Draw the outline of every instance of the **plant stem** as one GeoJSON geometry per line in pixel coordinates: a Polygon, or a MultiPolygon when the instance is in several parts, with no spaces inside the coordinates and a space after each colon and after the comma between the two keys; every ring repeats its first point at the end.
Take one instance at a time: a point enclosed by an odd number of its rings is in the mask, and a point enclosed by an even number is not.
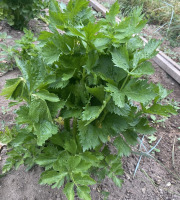
{"type": "Polygon", "coordinates": [[[126,83],[127,82],[130,75],[128,74],[126,77],[126,78],[123,83],[120,89],[120,91],[123,89],[126,83]]]}
{"type": "Polygon", "coordinates": [[[67,131],[70,131],[70,118],[66,118],[68,119],[64,119],[64,126],[67,131]]]}
{"type": "Polygon", "coordinates": [[[75,117],[73,120],[73,136],[76,142],[77,129],[77,119],[75,117]]]}

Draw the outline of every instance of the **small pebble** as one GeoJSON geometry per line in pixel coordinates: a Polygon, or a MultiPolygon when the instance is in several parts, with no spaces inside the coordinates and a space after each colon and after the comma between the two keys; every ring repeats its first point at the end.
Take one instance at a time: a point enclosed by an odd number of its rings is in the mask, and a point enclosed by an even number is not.
{"type": "Polygon", "coordinates": [[[142,188],[142,193],[145,194],[146,190],[146,188],[142,188]]]}
{"type": "Polygon", "coordinates": [[[165,185],[168,187],[172,186],[171,185],[171,183],[169,182],[165,185]]]}

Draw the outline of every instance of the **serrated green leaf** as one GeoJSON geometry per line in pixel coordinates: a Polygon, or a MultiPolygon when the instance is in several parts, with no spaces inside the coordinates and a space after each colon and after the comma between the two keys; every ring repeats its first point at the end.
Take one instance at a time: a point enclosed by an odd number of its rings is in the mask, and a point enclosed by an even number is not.
{"type": "Polygon", "coordinates": [[[159,115],[161,115],[167,117],[171,116],[169,115],[174,115],[178,114],[178,113],[175,108],[171,105],[165,105],[157,104],[153,104],[150,108],[142,110],[146,113],[154,114],[159,115]]]}
{"type": "Polygon", "coordinates": [[[48,42],[48,39],[52,37],[53,35],[54,34],[47,31],[41,31],[40,36],[39,34],[38,40],[42,41],[44,44],[48,42]]]}
{"type": "Polygon", "coordinates": [[[7,143],[11,142],[12,138],[13,139],[12,135],[13,136],[10,129],[7,127],[6,127],[4,131],[0,131],[0,142],[4,144],[9,144],[7,143]]]}
{"type": "Polygon", "coordinates": [[[124,132],[122,132],[123,135],[126,140],[127,144],[132,145],[136,145],[138,142],[137,137],[138,137],[137,133],[132,130],[127,130],[124,132]]]}
{"type": "Polygon", "coordinates": [[[93,43],[95,47],[98,51],[99,52],[103,52],[103,50],[105,50],[111,41],[110,39],[102,36],[98,35],[98,38],[94,39],[93,43]]]}
{"type": "Polygon", "coordinates": [[[85,152],[80,155],[83,160],[87,161],[87,163],[91,163],[93,166],[97,166],[100,161],[103,160],[104,156],[103,158],[103,155],[95,153],[89,152],[85,152]]]}
{"type": "Polygon", "coordinates": [[[120,116],[128,116],[130,112],[130,108],[131,109],[129,105],[128,104],[124,104],[126,105],[122,108],[119,108],[118,106],[114,104],[113,100],[110,100],[108,103],[106,108],[107,108],[109,112],[116,114],[120,116]]]}
{"type": "Polygon", "coordinates": [[[29,117],[33,122],[38,123],[40,119],[44,119],[50,121],[52,121],[51,115],[47,106],[46,102],[44,100],[40,99],[33,99],[31,102],[29,109],[29,117]]]}
{"type": "Polygon", "coordinates": [[[142,118],[135,128],[136,132],[140,133],[141,134],[146,134],[144,135],[148,134],[152,134],[157,130],[154,128],[149,126],[148,123],[147,119],[143,118],[142,118]]]}
{"type": "Polygon", "coordinates": [[[67,151],[61,151],[59,154],[58,158],[57,156],[57,160],[53,165],[53,169],[57,171],[63,172],[67,172],[68,170],[67,171],[68,161],[70,157],[71,157],[67,151]]]}
{"type": "Polygon", "coordinates": [[[98,118],[103,111],[109,101],[111,97],[109,95],[103,102],[102,106],[86,106],[84,111],[83,112],[82,116],[82,120],[88,122],[84,125],[87,125],[91,123],[93,121],[98,118]]]}
{"type": "Polygon", "coordinates": [[[48,184],[50,185],[56,183],[60,181],[64,181],[64,179],[67,174],[67,172],[62,173],[54,171],[46,171],[42,173],[39,181],[40,184],[48,184]]]}
{"type": "Polygon", "coordinates": [[[135,67],[139,64],[137,63],[140,63],[144,61],[148,60],[157,55],[158,52],[156,50],[158,46],[159,46],[161,42],[157,40],[151,39],[153,40],[151,40],[147,43],[143,49],[138,52],[137,51],[134,55],[133,62],[133,67],[135,67]]]}
{"type": "Polygon", "coordinates": [[[44,167],[48,165],[53,165],[53,163],[58,159],[56,158],[49,158],[49,156],[41,156],[39,157],[35,160],[36,164],[40,165],[40,166],[44,167]]]}
{"type": "Polygon", "coordinates": [[[18,67],[22,73],[23,77],[26,81],[27,89],[28,87],[29,92],[33,92],[34,90],[39,89],[47,84],[46,81],[47,77],[46,76],[46,72],[45,65],[41,58],[42,57],[34,57],[30,60],[25,61],[20,60],[16,57],[15,56],[16,63],[18,67]]]}
{"type": "Polygon", "coordinates": [[[114,143],[114,145],[117,149],[118,151],[118,155],[120,156],[124,156],[122,155],[126,156],[129,156],[131,152],[131,149],[125,142],[122,138],[123,137],[117,137],[114,141],[113,145],[114,143]]]}
{"type": "Polygon", "coordinates": [[[74,190],[74,183],[72,182],[68,182],[65,186],[63,191],[65,194],[68,200],[74,200],[74,195],[75,197],[74,190]]]}
{"type": "Polygon", "coordinates": [[[65,106],[65,101],[62,100],[62,99],[58,102],[47,102],[47,105],[51,114],[51,115],[53,118],[57,116],[58,112],[65,106]]]}
{"type": "Polygon", "coordinates": [[[76,171],[77,166],[78,166],[81,161],[81,157],[77,156],[70,156],[67,162],[67,167],[68,171],[76,171]]]}
{"type": "Polygon", "coordinates": [[[89,121],[90,120],[95,119],[100,115],[101,111],[101,106],[89,106],[85,107],[85,109],[82,114],[82,120],[85,121],[89,121]]]}
{"type": "Polygon", "coordinates": [[[95,23],[89,22],[88,25],[83,28],[84,31],[86,36],[86,39],[88,42],[97,37],[96,36],[96,35],[98,31],[99,31],[101,27],[101,23],[99,22],[95,23]]]}
{"type": "Polygon", "coordinates": [[[102,86],[92,87],[94,88],[86,87],[86,88],[89,93],[95,97],[101,102],[103,102],[103,101],[105,97],[105,95],[104,86],[100,85],[102,86]]]}
{"type": "Polygon", "coordinates": [[[56,126],[50,122],[45,120],[41,121],[40,123],[36,124],[35,125],[35,129],[34,134],[37,135],[37,144],[40,146],[42,146],[46,140],[50,138],[50,137],[58,132],[58,130],[57,126],[56,126]]]}
{"type": "Polygon", "coordinates": [[[115,176],[111,176],[113,177],[111,178],[117,187],[121,188],[123,183],[123,180],[115,176]]]}
{"type": "Polygon", "coordinates": [[[73,174],[73,178],[76,184],[83,185],[91,185],[96,184],[96,181],[93,179],[88,175],[84,175],[80,173],[76,173],[78,174],[73,174]]]}
{"type": "Polygon", "coordinates": [[[90,192],[90,188],[87,186],[78,186],[77,188],[77,192],[78,196],[80,199],[91,200],[90,192]]]}
{"type": "Polygon", "coordinates": [[[99,137],[98,139],[99,132],[98,128],[90,124],[86,126],[85,127],[86,122],[80,121],[78,123],[79,133],[80,141],[83,148],[83,151],[85,151],[89,149],[93,148],[93,149],[100,144],[99,137]]]}
{"type": "Polygon", "coordinates": [[[125,105],[125,96],[123,92],[122,92],[116,87],[110,84],[107,84],[107,88],[106,86],[105,89],[107,92],[110,92],[110,94],[112,97],[115,104],[116,105],[120,108],[123,108],[125,105]]]}
{"type": "Polygon", "coordinates": [[[77,145],[74,139],[69,139],[71,140],[66,141],[64,145],[65,150],[68,151],[73,154],[76,154],[77,146],[77,145]]]}
{"type": "Polygon", "coordinates": [[[172,90],[168,90],[164,88],[163,87],[159,82],[156,86],[154,83],[153,88],[154,86],[154,90],[158,95],[155,99],[155,101],[156,103],[165,98],[171,93],[172,93],[172,90]]]}
{"type": "Polygon", "coordinates": [[[125,46],[123,46],[117,49],[115,49],[111,52],[112,58],[112,60],[116,67],[120,68],[126,71],[127,72],[129,72],[129,57],[128,52],[125,46]]]}
{"type": "Polygon", "coordinates": [[[56,60],[57,62],[61,53],[61,51],[53,44],[55,43],[49,42],[47,43],[46,43],[42,50],[43,57],[46,63],[49,64],[53,64],[56,60]]]}
{"type": "Polygon", "coordinates": [[[114,67],[114,63],[112,61],[112,57],[109,55],[102,55],[98,57],[100,58],[99,59],[97,65],[93,70],[95,72],[104,80],[112,84],[118,85],[119,81],[120,81],[126,77],[127,75],[127,71],[126,73],[123,69],[116,67],[114,67]]]}
{"type": "Polygon", "coordinates": [[[132,53],[136,50],[143,47],[143,43],[142,39],[137,36],[136,36],[132,38],[128,41],[127,46],[127,48],[130,53],[132,53]]]}
{"type": "Polygon", "coordinates": [[[51,93],[47,90],[43,89],[34,94],[36,95],[40,98],[44,100],[47,100],[51,102],[58,102],[59,100],[58,96],[53,93],[51,93]]]}
{"type": "Polygon", "coordinates": [[[129,81],[129,82],[122,91],[128,98],[130,100],[132,100],[143,103],[146,103],[152,100],[156,97],[156,95],[152,90],[151,84],[150,86],[147,82],[148,81],[142,80],[144,81],[139,80],[137,81],[134,79],[133,79],[129,81]]]}
{"type": "Polygon", "coordinates": [[[0,94],[1,95],[6,96],[4,97],[9,98],[11,97],[18,86],[22,81],[22,78],[16,78],[14,79],[6,80],[6,84],[5,87],[0,94]]]}
{"type": "Polygon", "coordinates": [[[135,70],[132,70],[134,71],[129,74],[136,78],[140,77],[144,75],[150,75],[154,73],[155,71],[153,67],[152,68],[152,63],[145,61],[147,62],[144,62],[138,66],[135,70]]]}
{"type": "Polygon", "coordinates": [[[28,116],[29,112],[29,107],[27,106],[20,106],[19,110],[16,111],[16,113],[18,116],[16,118],[17,123],[20,124],[32,123],[32,119],[28,116]]]}
{"type": "Polygon", "coordinates": [[[125,131],[128,127],[127,119],[121,116],[119,116],[115,114],[108,114],[103,122],[103,124],[106,128],[108,130],[112,130],[108,132],[111,132],[111,135],[117,135],[123,131],[125,131]]]}
{"type": "Polygon", "coordinates": [[[92,167],[92,164],[87,162],[83,160],[81,160],[81,161],[77,167],[75,167],[77,168],[72,171],[75,173],[81,172],[81,173],[85,172],[86,173],[89,169],[90,168],[92,167]]]}
{"type": "Polygon", "coordinates": [[[120,6],[117,0],[111,7],[109,11],[106,15],[106,19],[111,23],[113,24],[115,20],[116,15],[118,14],[120,9],[120,6]]]}

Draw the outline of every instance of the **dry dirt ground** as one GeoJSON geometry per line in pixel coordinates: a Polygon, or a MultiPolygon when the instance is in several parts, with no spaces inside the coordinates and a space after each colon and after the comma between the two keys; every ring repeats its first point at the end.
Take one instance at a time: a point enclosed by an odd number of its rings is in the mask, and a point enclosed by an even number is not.
{"type": "MultiPolygon", "coordinates": [[[[133,179],[133,176],[139,156],[135,155],[123,158],[123,164],[125,173],[123,177],[124,183],[121,189],[116,187],[111,180],[107,178],[100,184],[94,185],[91,189],[92,200],[99,200],[104,199],[101,191],[111,192],[107,200],[180,200],[180,144],[176,138],[180,138],[180,119],[180,115],[172,117],[159,125],[155,124],[157,131],[156,133],[157,139],[152,145],[153,147],[159,138],[162,138],[157,148],[161,151],[153,153],[157,161],[146,157],[143,157],[141,161],[135,177],[133,179]],[[174,166],[172,160],[172,150],[174,147],[174,166]]],[[[25,171],[25,167],[21,166],[17,171],[13,170],[5,176],[0,179],[0,200],[66,200],[65,196],[63,195],[62,190],[52,189],[48,186],[41,186],[38,184],[38,180],[43,169],[37,166],[27,172],[25,171]]],[[[153,64],[156,71],[154,75],[150,77],[150,81],[157,83],[161,83],[166,89],[174,90],[169,97],[177,102],[180,102],[180,85],[172,79],[154,63],[153,64]]],[[[14,120],[14,115],[13,111],[17,107],[12,107],[10,111],[8,108],[8,101],[4,99],[4,97],[0,96],[0,127],[3,128],[4,124],[11,126],[14,120]]],[[[20,75],[19,71],[16,69],[9,72],[0,77],[0,91],[2,90],[6,79],[14,78],[20,75]]],[[[0,154],[0,172],[6,159],[6,150],[4,147],[0,154]]],[[[12,30],[8,33],[15,39],[19,39],[19,33],[12,30]]],[[[146,137],[144,143],[149,150],[151,148],[146,137]]],[[[6,31],[8,27],[4,27],[1,31],[6,31]]]]}

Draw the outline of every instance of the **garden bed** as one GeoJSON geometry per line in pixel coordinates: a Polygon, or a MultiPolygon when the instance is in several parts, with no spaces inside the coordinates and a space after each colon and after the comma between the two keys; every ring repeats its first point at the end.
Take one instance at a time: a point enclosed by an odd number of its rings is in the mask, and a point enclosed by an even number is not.
{"type": "MultiPolygon", "coordinates": [[[[107,178],[100,184],[91,187],[92,191],[91,194],[93,200],[104,199],[103,191],[111,193],[108,198],[110,200],[124,200],[128,199],[133,200],[158,200],[162,199],[177,200],[180,198],[180,155],[180,145],[176,139],[180,137],[180,133],[178,128],[180,125],[180,120],[179,116],[174,116],[164,122],[163,119],[161,125],[156,125],[156,121],[151,121],[157,129],[155,136],[158,138],[152,144],[152,146],[162,137],[161,141],[157,147],[161,152],[154,152],[154,156],[158,161],[145,157],[142,159],[134,179],[133,176],[139,156],[135,155],[132,155],[123,159],[123,165],[125,173],[123,177],[124,183],[121,189],[117,188],[111,180],[107,178]],[[174,161],[172,158],[173,146],[174,148],[174,161]]],[[[64,200],[66,199],[62,192],[62,190],[52,189],[48,186],[42,186],[38,185],[38,180],[43,169],[35,166],[30,171],[26,172],[25,167],[21,167],[17,171],[13,170],[5,176],[0,179],[0,200],[13,200],[15,199],[20,200],[64,200]]],[[[166,88],[174,91],[170,94],[169,98],[173,98],[175,102],[180,102],[180,88],[178,84],[153,62],[153,65],[156,71],[155,74],[150,77],[150,81],[157,83],[161,83],[166,88]]],[[[13,110],[17,107],[12,107],[10,111],[8,108],[8,102],[4,97],[0,96],[0,121],[5,123],[5,125],[11,126],[14,120],[14,115],[13,110]]],[[[9,72],[0,77],[0,92],[4,86],[6,79],[14,78],[21,74],[16,68],[15,70],[9,72]]],[[[0,170],[6,158],[6,147],[0,150],[0,170]]],[[[19,32],[13,31],[13,30],[9,32],[12,37],[12,42],[19,37],[19,32]]],[[[149,150],[150,148],[149,139],[145,138],[144,143],[149,150]]],[[[1,124],[1,129],[3,128],[4,124],[1,124]]],[[[5,31],[7,26],[3,26],[5,31]]]]}

